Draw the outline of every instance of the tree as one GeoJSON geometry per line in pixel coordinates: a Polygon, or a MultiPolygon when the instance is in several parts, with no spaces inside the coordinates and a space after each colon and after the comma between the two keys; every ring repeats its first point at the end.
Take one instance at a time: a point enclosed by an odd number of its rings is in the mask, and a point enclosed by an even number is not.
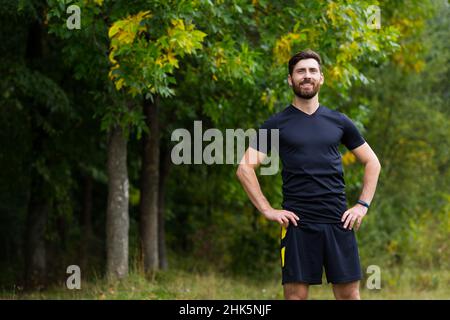
{"type": "Polygon", "coordinates": [[[127,146],[127,140],[133,125],[142,123],[142,119],[136,111],[136,106],[133,101],[116,92],[108,78],[109,65],[107,52],[109,47],[108,32],[110,15],[114,16],[126,10],[125,4],[99,1],[78,3],[82,11],[81,29],[70,30],[66,26],[66,1],[53,0],[48,2],[49,32],[64,40],[64,46],[63,51],[66,56],[66,62],[73,67],[75,78],[85,81],[92,90],[91,98],[97,103],[96,109],[92,110],[91,116],[96,115],[102,118],[101,128],[107,132],[108,148],[107,154],[108,194],[106,219],[107,249],[107,277],[113,279],[125,277],[128,273],[128,239],[129,221],[128,202],[127,146]],[[79,46],[82,42],[85,46],[79,46]]]}

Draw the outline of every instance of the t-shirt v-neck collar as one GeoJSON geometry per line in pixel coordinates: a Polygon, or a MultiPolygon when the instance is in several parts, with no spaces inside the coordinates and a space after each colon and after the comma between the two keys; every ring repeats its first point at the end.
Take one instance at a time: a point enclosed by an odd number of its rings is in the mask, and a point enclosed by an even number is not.
{"type": "Polygon", "coordinates": [[[290,106],[291,108],[296,109],[294,110],[305,116],[309,118],[309,117],[313,117],[318,114],[322,107],[320,103],[317,109],[316,109],[314,113],[310,114],[308,114],[305,112],[296,107],[291,103],[290,106]]]}

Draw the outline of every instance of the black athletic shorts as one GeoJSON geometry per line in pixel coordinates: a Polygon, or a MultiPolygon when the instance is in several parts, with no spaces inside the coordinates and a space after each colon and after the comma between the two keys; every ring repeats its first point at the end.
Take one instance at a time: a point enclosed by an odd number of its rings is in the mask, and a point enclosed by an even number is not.
{"type": "Polygon", "coordinates": [[[323,268],[325,269],[326,277],[328,283],[345,283],[360,280],[362,276],[361,271],[357,243],[355,235],[353,230],[344,229],[343,223],[305,223],[299,222],[297,227],[290,223],[287,229],[282,226],[281,235],[281,254],[282,276],[282,284],[288,283],[299,282],[311,284],[322,284],[322,278],[323,268]]]}

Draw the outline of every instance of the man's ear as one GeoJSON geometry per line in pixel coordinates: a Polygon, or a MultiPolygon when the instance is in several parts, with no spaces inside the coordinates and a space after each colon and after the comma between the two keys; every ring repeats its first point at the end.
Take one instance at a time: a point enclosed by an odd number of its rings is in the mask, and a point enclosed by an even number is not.
{"type": "Polygon", "coordinates": [[[293,84],[292,82],[292,78],[290,74],[288,74],[288,83],[291,88],[293,84]]]}
{"type": "Polygon", "coordinates": [[[322,85],[324,82],[324,76],[322,72],[321,71],[321,75],[320,84],[322,85]]]}

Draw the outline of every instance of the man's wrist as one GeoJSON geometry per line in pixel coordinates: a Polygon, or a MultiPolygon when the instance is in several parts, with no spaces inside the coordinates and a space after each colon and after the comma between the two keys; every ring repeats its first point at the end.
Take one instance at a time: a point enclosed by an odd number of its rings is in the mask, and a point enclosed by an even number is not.
{"type": "Polygon", "coordinates": [[[360,199],[358,199],[357,203],[367,208],[368,210],[370,206],[370,204],[360,199]]]}
{"type": "Polygon", "coordinates": [[[263,209],[260,211],[264,216],[268,215],[266,214],[272,210],[274,209],[270,207],[268,207],[263,209]]]}

